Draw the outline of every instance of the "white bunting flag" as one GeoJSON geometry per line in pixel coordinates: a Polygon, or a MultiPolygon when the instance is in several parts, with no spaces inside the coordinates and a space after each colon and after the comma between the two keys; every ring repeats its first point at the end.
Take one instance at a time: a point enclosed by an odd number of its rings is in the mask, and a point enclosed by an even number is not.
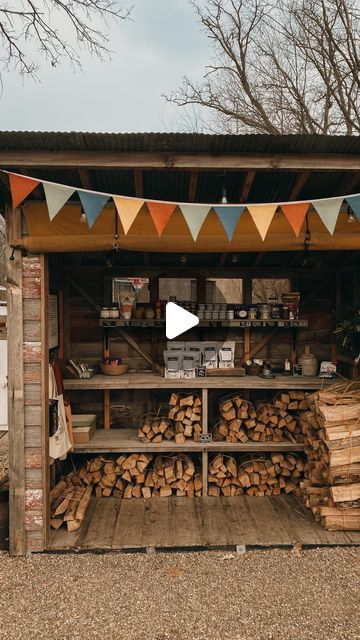
{"type": "Polygon", "coordinates": [[[313,201],[311,203],[317,212],[322,221],[331,235],[333,235],[340,210],[343,200],[343,196],[338,198],[332,198],[323,200],[313,201]]]}
{"type": "Polygon", "coordinates": [[[181,204],[180,204],[179,206],[182,212],[190,231],[194,241],[196,241],[201,228],[211,208],[210,205],[181,204]]]}
{"type": "Polygon", "coordinates": [[[50,220],[53,220],[57,214],[73,194],[75,191],[75,189],[70,187],[61,185],[44,182],[43,184],[48,210],[50,220]]]}

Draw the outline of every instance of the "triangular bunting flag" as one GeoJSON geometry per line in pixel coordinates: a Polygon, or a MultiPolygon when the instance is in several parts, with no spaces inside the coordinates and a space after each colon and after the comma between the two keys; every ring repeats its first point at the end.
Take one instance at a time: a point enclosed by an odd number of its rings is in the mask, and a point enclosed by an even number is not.
{"type": "Polygon", "coordinates": [[[180,204],[182,205],[179,205],[183,215],[191,233],[193,240],[196,241],[200,230],[211,208],[211,205],[180,204]]]}
{"type": "Polygon", "coordinates": [[[49,183],[44,182],[43,184],[48,210],[50,220],[53,220],[57,214],[65,204],[75,191],[75,189],[73,188],[61,185],[49,183]]]}
{"type": "Polygon", "coordinates": [[[317,212],[326,227],[331,235],[333,235],[338,217],[341,206],[344,198],[340,197],[334,199],[334,198],[323,200],[316,201],[312,201],[311,203],[317,212]]]}
{"type": "Polygon", "coordinates": [[[221,222],[224,228],[228,238],[231,242],[238,221],[246,206],[237,206],[221,205],[219,206],[215,206],[213,207],[221,222]]]}
{"type": "Polygon", "coordinates": [[[283,212],[294,232],[297,238],[299,236],[307,211],[309,207],[309,203],[291,203],[284,205],[280,205],[283,212]]]}
{"type": "Polygon", "coordinates": [[[353,211],[353,212],[358,219],[360,219],[360,195],[355,195],[357,196],[349,196],[345,198],[346,201],[350,206],[353,211]]]}
{"type": "Polygon", "coordinates": [[[13,209],[20,205],[23,201],[40,183],[38,180],[21,176],[15,174],[9,173],[9,180],[12,197],[12,205],[13,209]]]}
{"type": "Polygon", "coordinates": [[[138,214],[144,203],[144,200],[138,199],[132,199],[115,196],[113,198],[122,225],[126,236],[138,214]]]}
{"type": "Polygon", "coordinates": [[[105,194],[95,193],[78,190],[78,194],[80,198],[82,206],[86,216],[89,227],[91,228],[99,215],[101,211],[109,199],[110,196],[105,194]]]}
{"type": "Polygon", "coordinates": [[[263,205],[246,205],[246,207],[250,213],[257,228],[264,242],[266,236],[272,220],[278,205],[276,204],[265,204],[263,205]]]}
{"type": "Polygon", "coordinates": [[[158,233],[158,236],[161,237],[163,231],[173,212],[177,205],[175,204],[170,204],[150,202],[146,202],[148,208],[158,233]]]}

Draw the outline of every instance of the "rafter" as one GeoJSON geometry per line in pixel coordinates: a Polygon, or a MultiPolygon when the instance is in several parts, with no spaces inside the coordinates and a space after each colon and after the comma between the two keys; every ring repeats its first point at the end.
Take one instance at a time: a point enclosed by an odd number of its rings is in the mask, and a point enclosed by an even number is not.
{"type": "Polygon", "coordinates": [[[245,176],[244,182],[242,186],[240,197],[240,201],[242,202],[246,202],[247,200],[256,175],[256,171],[248,171],[245,176]]]}
{"type": "Polygon", "coordinates": [[[92,190],[92,186],[90,177],[89,172],[85,169],[80,168],[79,170],[78,168],[78,174],[80,179],[81,185],[84,189],[92,190]]]}
{"type": "Polygon", "coordinates": [[[305,185],[310,175],[310,171],[305,171],[299,173],[296,178],[289,195],[289,201],[296,200],[299,194],[305,185]]]}
{"type": "Polygon", "coordinates": [[[143,173],[141,169],[136,169],[135,168],[134,173],[134,174],[135,196],[140,198],[143,197],[143,173]]]}
{"type": "Polygon", "coordinates": [[[194,170],[190,172],[189,188],[188,195],[188,201],[191,202],[195,202],[196,200],[196,196],[198,180],[198,171],[194,170]]]}

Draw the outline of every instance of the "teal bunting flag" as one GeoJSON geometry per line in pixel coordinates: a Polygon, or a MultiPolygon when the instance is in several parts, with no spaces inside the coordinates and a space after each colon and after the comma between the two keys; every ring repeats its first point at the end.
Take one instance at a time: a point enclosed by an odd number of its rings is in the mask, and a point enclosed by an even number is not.
{"type": "Polygon", "coordinates": [[[360,195],[355,195],[353,196],[349,196],[345,198],[346,201],[350,206],[354,213],[356,217],[360,220],[360,195]]]}
{"type": "Polygon", "coordinates": [[[85,214],[90,228],[92,227],[100,213],[110,197],[109,195],[102,194],[83,191],[78,190],[78,194],[85,214]]]}
{"type": "Polygon", "coordinates": [[[222,205],[213,207],[221,222],[228,237],[229,241],[231,241],[238,221],[241,215],[245,209],[245,206],[237,206],[222,205]]]}

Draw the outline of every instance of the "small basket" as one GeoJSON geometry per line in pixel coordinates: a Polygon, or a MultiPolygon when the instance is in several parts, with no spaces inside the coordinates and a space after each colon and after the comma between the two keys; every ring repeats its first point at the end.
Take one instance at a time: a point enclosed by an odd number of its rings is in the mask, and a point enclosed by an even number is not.
{"type": "Polygon", "coordinates": [[[105,375],[114,376],[121,375],[125,374],[128,370],[129,366],[128,363],[120,364],[106,364],[100,363],[100,368],[101,372],[105,375]]]}

